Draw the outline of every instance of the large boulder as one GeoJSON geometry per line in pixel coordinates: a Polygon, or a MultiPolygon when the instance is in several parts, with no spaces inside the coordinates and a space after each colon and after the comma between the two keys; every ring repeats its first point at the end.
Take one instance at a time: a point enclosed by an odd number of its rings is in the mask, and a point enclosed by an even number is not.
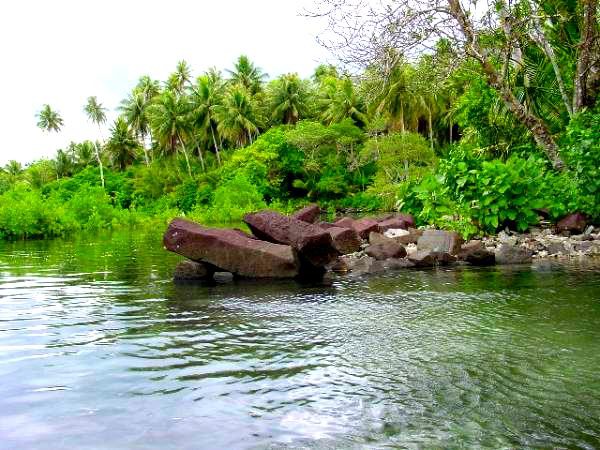
{"type": "Polygon", "coordinates": [[[461,250],[458,254],[458,259],[469,263],[476,266],[490,266],[495,264],[495,257],[494,253],[486,249],[481,240],[472,240],[461,246],[461,250]]]}
{"type": "Polygon", "coordinates": [[[271,243],[250,238],[235,230],[208,228],[183,219],[175,219],[170,223],[163,240],[166,249],[183,256],[193,261],[207,263],[239,276],[254,278],[289,278],[296,277],[299,273],[300,264],[296,253],[290,246],[271,243]]]}
{"type": "Polygon", "coordinates": [[[361,249],[362,240],[358,234],[354,229],[335,227],[329,227],[325,229],[330,235],[332,239],[334,247],[340,254],[344,255],[354,253],[361,249]]]}
{"type": "Polygon", "coordinates": [[[458,233],[439,230],[425,230],[422,235],[418,240],[417,245],[419,251],[428,251],[446,253],[453,255],[459,254],[463,240],[458,233]]]}
{"type": "Polygon", "coordinates": [[[501,265],[518,264],[528,264],[532,262],[532,256],[533,252],[531,250],[518,245],[514,245],[506,243],[502,243],[495,251],[495,257],[496,263],[501,265]]]}
{"type": "Polygon", "coordinates": [[[585,216],[581,213],[574,213],[566,216],[559,221],[556,226],[557,232],[561,233],[564,232],[569,232],[575,234],[580,234],[584,232],[587,225],[587,221],[585,216]]]}
{"type": "Polygon", "coordinates": [[[285,216],[273,211],[261,211],[244,216],[244,221],[249,227],[255,236],[261,239],[275,243],[289,245],[297,250],[303,261],[314,267],[324,267],[340,255],[335,247],[330,233],[319,226],[301,221],[285,216]]]}
{"type": "Polygon", "coordinates": [[[400,229],[390,229],[385,232],[384,236],[391,238],[398,243],[404,245],[413,244],[417,244],[418,240],[422,235],[424,231],[409,227],[408,230],[400,229]]]}
{"type": "Polygon", "coordinates": [[[407,230],[410,224],[403,219],[398,217],[393,217],[386,220],[379,222],[379,226],[381,233],[391,229],[402,229],[407,230]]]}
{"type": "Polygon", "coordinates": [[[439,265],[447,265],[452,263],[456,261],[456,258],[450,254],[446,252],[433,251],[429,250],[420,250],[414,253],[413,253],[408,256],[408,260],[413,263],[417,267],[429,267],[439,265]]]}
{"type": "Polygon", "coordinates": [[[365,249],[365,253],[369,256],[373,257],[377,260],[386,260],[391,258],[398,259],[406,257],[407,253],[405,248],[401,245],[394,242],[387,243],[379,243],[370,245],[365,249]]]}
{"type": "Polygon", "coordinates": [[[315,204],[311,204],[307,206],[291,215],[291,218],[312,224],[318,219],[321,213],[321,210],[319,206],[315,204]]]}

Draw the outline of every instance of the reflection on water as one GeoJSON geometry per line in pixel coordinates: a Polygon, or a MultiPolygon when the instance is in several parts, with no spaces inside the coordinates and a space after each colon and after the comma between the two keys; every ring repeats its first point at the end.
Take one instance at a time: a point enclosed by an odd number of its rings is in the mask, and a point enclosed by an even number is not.
{"type": "Polygon", "coordinates": [[[207,286],[172,284],[170,274],[179,257],[163,252],[159,235],[122,233],[81,239],[0,244],[0,448],[100,449],[297,448],[422,448],[525,447],[600,448],[600,263],[542,264],[533,267],[407,271],[369,278],[338,279],[310,286],[288,281],[240,282],[207,286]]]}

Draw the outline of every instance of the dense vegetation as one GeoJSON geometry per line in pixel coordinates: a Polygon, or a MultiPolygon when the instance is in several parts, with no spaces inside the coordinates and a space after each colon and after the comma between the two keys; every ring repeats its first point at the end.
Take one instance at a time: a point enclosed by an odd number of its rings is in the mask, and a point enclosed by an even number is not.
{"type": "MultiPolygon", "coordinates": [[[[401,210],[413,213],[419,222],[456,229],[467,235],[492,233],[506,226],[523,231],[537,222],[541,210],[554,219],[568,212],[582,211],[594,221],[600,220],[600,106],[593,106],[597,98],[575,111],[564,100],[566,86],[575,86],[580,30],[576,5],[542,2],[548,17],[559,16],[565,20],[544,22],[544,43],[532,38],[520,49],[518,62],[494,58],[493,49],[503,49],[507,43],[491,29],[481,42],[489,50],[494,68],[505,71],[505,86],[528,114],[543,119],[559,149],[560,166],[514,112],[502,93],[490,83],[486,69],[471,58],[459,58],[450,42],[440,39],[434,49],[411,62],[390,49],[385,67],[377,59],[358,75],[348,75],[331,66],[319,66],[309,80],[290,73],[272,80],[244,55],[224,75],[214,68],[195,78],[184,60],[164,83],[144,75],[119,107],[120,115],[111,127],[108,139],[75,143],[57,151],[55,158],[35,161],[24,168],[13,160],[0,173],[0,237],[11,238],[59,235],[81,229],[93,229],[165,219],[183,214],[206,223],[237,222],[245,212],[265,207],[288,211],[314,200],[333,213],[340,208],[367,211],[401,210]],[[554,58],[559,58],[563,72],[558,83],[554,58]],[[551,45],[552,52],[540,50],[542,44],[551,45]]],[[[38,116],[39,126],[49,132],[60,132],[63,122],[58,112],[46,104],[38,116]]],[[[98,126],[106,122],[106,108],[92,96],[83,111],[98,126]]]]}

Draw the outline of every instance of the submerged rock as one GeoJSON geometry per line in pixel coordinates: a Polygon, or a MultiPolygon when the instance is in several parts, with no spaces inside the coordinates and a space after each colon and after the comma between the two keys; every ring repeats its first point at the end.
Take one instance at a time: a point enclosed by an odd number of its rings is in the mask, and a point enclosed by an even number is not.
{"type": "Polygon", "coordinates": [[[453,255],[457,255],[460,251],[463,240],[458,233],[439,230],[425,230],[422,235],[418,240],[417,245],[419,251],[425,251],[447,253],[453,255]]]}
{"type": "Polygon", "coordinates": [[[315,204],[311,204],[298,211],[291,215],[291,218],[312,224],[317,220],[321,213],[321,210],[319,206],[315,204]]]}
{"type": "Polygon", "coordinates": [[[189,260],[184,260],[177,265],[174,271],[174,279],[177,281],[196,281],[212,279],[215,272],[215,267],[211,265],[201,262],[197,262],[189,260]]]}
{"type": "Polygon", "coordinates": [[[330,233],[317,225],[311,224],[285,216],[273,211],[262,211],[256,213],[248,214],[244,217],[244,221],[258,238],[275,243],[289,245],[295,249],[305,261],[314,267],[324,267],[340,255],[333,243],[330,233]]]}
{"type": "Polygon", "coordinates": [[[208,263],[218,268],[242,277],[261,278],[289,278],[296,277],[299,273],[300,264],[296,253],[290,246],[261,241],[247,237],[235,230],[207,228],[195,223],[182,219],[175,219],[170,223],[163,240],[166,249],[183,256],[193,261],[208,263]]]}

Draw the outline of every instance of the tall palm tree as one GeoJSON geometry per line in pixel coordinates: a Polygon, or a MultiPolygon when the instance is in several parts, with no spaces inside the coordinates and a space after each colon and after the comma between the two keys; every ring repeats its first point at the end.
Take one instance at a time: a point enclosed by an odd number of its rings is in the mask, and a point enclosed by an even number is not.
{"type": "Polygon", "coordinates": [[[181,60],[177,63],[176,70],[169,77],[167,84],[168,88],[173,91],[180,95],[183,95],[187,86],[189,86],[191,79],[191,70],[188,64],[185,60],[181,60]]]}
{"type": "Polygon", "coordinates": [[[308,101],[309,93],[305,83],[301,80],[297,74],[288,74],[280,77],[272,83],[270,91],[271,115],[273,120],[286,124],[296,124],[300,119],[308,114],[308,101]]]}
{"type": "Polygon", "coordinates": [[[134,89],[134,93],[141,93],[144,97],[147,102],[151,101],[155,97],[160,94],[160,85],[159,81],[152,79],[149,75],[145,75],[139,78],[137,85],[134,89]]]}
{"type": "Polygon", "coordinates": [[[10,160],[6,165],[3,170],[9,175],[15,177],[19,175],[23,172],[23,169],[21,163],[15,160],[10,160]]]}
{"type": "Polygon", "coordinates": [[[398,60],[391,68],[389,72],[384,79],[380,80],[379,95],[377,96],[373,105],[376,112],[385,114],[388,118],[390,122],[390,128],[393,130],[399,129],[402,133],[406,130],[407,124],[410,121],[408,116],[410,109],[414,102],[413,93],[410,82],[409,66],[398,60]]]}
{"type": "MultiPolygon", "coordinates": [[[[89,96],[86,104],[84,107],[84,111],[87,115],[89,120],[90,120],[97,125],[100,133],[100,137],[102,138],[101,125],[106,122],[106,110],[101,103],[100,104],[95,96],[89,96]]],[[[96,157],[99,165],[101,182],[103,189],[105,185],[102,160],[101,162],[99,145],[96,145],[96,157]]]]}
{"type": "Polygon", "coordinates": [[[88,140],[87,140],[80,143],[74,144],[72,152],[73,152],[73,158],[76,164],[80,168],[84,168],[90,165],[94,161],[95,157],[95,152],[96,144],[88,140]]]}
{"type": "Polygon", "coordinates": [[[111,135],[104,148],[110,157],[112,164],[122,170],[123,170],[136,159],[139,144],[124,118],[120,117],[115,121],[110,131],[111,135]]]}
{"type": "Polygon", "coordinates": [[[253,64],[246,55],[241,55],[236,62],[233,70],[229,70],[227,71],[230,75],[232,83],[240,85],[247,89],[250,94],[255,95],[261,90],[263,81],[267,77],[267,73],[263,73],[261,69],[253,64]]]}
{"type": "Polygon", "coordinates": [[[73,161],[71,157],[68,153],[61,149],[59,149],[53,162],[54,169],[57,179],[69,176],[73,174],[73,161]]]}
{"type": "Polygon", "coordinates": [[[146,165],[149,165],[149,158],[146,146],[146,137],[149,132],[149,125],[147,111],[149,104],[149,102],[143,92],[134,92],[121,102],[119,109],[128,125],[134,132],[141,142],[146,165]]]}
{"type": "Polygon", "coordinates": [[[36,116],[38,117],[38,121],[37,126],[43,130],[49,132],[53,131],[58,133],[64,124],[63,120],[60,116],[58,112],[54,111],[48,104],[45,104],[40,112],[36,116]]]}
{"type": "Polygon", "coordinates": [[[215,114],[218,120],[218,131],[225,137],[237,146],[240,147],[253,142],[253,137],[258,134],[257,120],[254,106],[250,94],[243,87],[235,85],[227,92],[223,104],[215,108],[215,114]]]}
{"type": "MultiPolygon", "coordinates": [[[[156,138],[158,139],[160,145],[168,152],[174,153],[180,148],[184,155],[189,175],[191,176],[191,169],[188,155],[185,143],[185,138],[191,134],[191,124],[190,115],[191,109],[187,98],[179,96],[172,92],[167,90],[160,95],[156,100],[148,109],[150,125],[156,138]]],[[[201,164],[204,164],[201,158],[201,164]]]]}
{"type": "MultiPolygon", "coordinates": [[[[191,98],[191,105],[195,124],[204,138],[204,140],[212,140],[212,144],[214,148],[219,166],[221,164],[219,144],[217,142],[217,132],[218,122],[217,113],[219,106],[223,104],[224,86],[219,74],[215,71],[210,72],[202,76],[198,77],[197,82],[192,91],[191,98]]],[[[199,155],[202,150],[199,149],[199,155]]]]}

